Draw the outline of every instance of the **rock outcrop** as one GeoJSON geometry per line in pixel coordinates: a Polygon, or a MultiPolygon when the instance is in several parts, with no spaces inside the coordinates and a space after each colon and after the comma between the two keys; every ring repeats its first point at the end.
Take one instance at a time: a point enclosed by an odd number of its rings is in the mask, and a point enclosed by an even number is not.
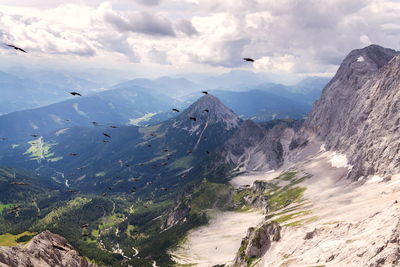
{"type": "Polygon", "coordinates": [[[161,226],[161,230],[166,230],[178,224],[186,221],[191,209],[181,198],[180,200],[176,201],[175,204],[171,210],[166,214],[163,225],[161,226]]]}
{"type": "Polygon", "coordinates": [[[267,222],[256,228],[249,228],[246,237],[242,240],[240,249],[234,261],[233,266],[237,267],[242,266],[246,266],[250,265],[255,260],[262,257],[266,253],[270,247],[273,241],[279,241],[281,236],[280,234],[281,228],[278,223],[274,222],[267,222]]]}
{"type": "Polygon", "coordinates": [[[67,242],[67,240],[60,236],[47,231],[45,231],[36,236],[25,245],[16,247],[0,247],[0,266],[21,267],[53,267],[57,266],[68,267],[96,267],[97,265],[89,262],[84,258],[80,256],[78,252],[67,242]]]}
{"type": "Polygon", "coordinates": [[[329,150],[335,150],[347,155],[349,162],[353,167],[349,174],[349,178],[356,179],[370,175],[389,175],[400,171],[400,57],[399,52],[375,45],[371,45],[365,48],[352,51],[344,60],[334,77],[324,89],[320,100],[316,102],[312,112],[306,121],[301,134],[293,140],[291,148],[300,147],[316,136],[325,143],[325,148],[329,150]]]}

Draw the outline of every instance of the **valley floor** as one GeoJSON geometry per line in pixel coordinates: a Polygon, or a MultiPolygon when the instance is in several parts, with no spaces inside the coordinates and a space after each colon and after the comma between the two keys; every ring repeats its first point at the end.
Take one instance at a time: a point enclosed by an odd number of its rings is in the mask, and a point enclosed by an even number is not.
{"type": "MultiPolygon", "coordinates": [[[[273,242],[271,247],[264,256],[255,266],[275,267],[294,266],[398,266],[400,257],[399,245],[400,241],[400,205],[396,202],[400,200],[400,175],[395,175],[388,179],[375,176],[352,181],[344,179],[351,166],[347,165],[346,158],[333,152],[326,152],[321,150],[302,162],[295,165],[290,169],[313,175],[298,185],[307,188],[301,205],[294,203],[284,209],[272,213],[270,220],[281,219],[280,223],[282,227],[281,240],[277,242],[273,242]]],[[[226,212],[214,214],[210,224],[190,232],[185,242],[173,253],[178,263],[183,264],[193,264],[197,266],[212,266],[218,264],[231,264],[240,246],[241,239],[245,236],[247,228],[256,226],[264,220],[260,212],[253,211],[248,213],[240,212],[226,212]]],[[[237,187],[251,184],[256,180],[271,180],[279,175],[281,171],[271,172],[238,176],[230,182],[237,187]]]]}
{"type": "Polygon", "coordinates": [[[223,212],[211,211],[211,219],[208,225],[195,229],[189,233],[184,243],[176,250],[172,254],[176,262],[180,264],[193,264],[200,267],[208,267],[219,264],[229,264],[233,262],[234,257],[240,246],[241,240],[246,234],[248,228],[256,225],[262,222],[264,216],[260,211],[237,212],[223,212]]]}

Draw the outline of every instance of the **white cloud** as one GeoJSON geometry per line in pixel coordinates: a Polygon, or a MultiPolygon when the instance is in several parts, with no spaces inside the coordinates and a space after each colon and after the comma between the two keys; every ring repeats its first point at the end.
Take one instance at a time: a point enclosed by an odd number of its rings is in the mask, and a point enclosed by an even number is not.
{"type": "MultiPolygon", "coordinates": [[[[206,69],[247,68],[259,71],[279,73],[293,73],[301,75],[334,72],[343,57],[353,49],[374,43],[400,50],[400,22],[398,18],[400,11],[400,2],[389,0],[311,0],[305,1],[285,0],[279,1],[271,0],[115,0],[104,2],[100,0],[86,0],[84,5],[81,0],[54,0],[51,5],[45,0],[29,1],[21,0],[18,7],[12,0],[4,0],[5,5],[0,7],[0,40],[17,44],[36,54],[49,58],[64,55],[82,59],[80,63],[93,58],[129,64],[139,62],[151,70],[157,64],[180,71],[195,71],[206,69]],[[241,60],[242,56],[258,59],[255,64],[247,64],[241,60]]],[[[0,55],[13,53],[14,51],[0,50],[0,55]]]]}
{"type": "Polygon", "coordinates": [[[255,69],[267,72],[273,73],[284,74],[293,73],[294,68],[295,64],[295,57],[292,55],[287,54],[281,56],[277,55],[270,57],[263,57],[255,61],[254,64],[255,69]]]}

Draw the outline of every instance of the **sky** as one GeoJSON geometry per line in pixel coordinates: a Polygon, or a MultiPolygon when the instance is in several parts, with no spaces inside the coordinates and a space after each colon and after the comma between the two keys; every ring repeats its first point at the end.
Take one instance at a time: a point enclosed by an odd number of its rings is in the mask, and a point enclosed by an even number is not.
{"type": "Polygon", "coordinates": [[[26,49],[29,53],[24,55],[2,46],[0,50],[0,61],[2,65],[19,65],[37,67],[86,68],[104,68],[124,70],[142,76],[152,77],[182,73],[221,73],[233,70],[247,70],[274,75],[293,76],[332,76],[345,56],[353,49],[361,48],[373,43],[400,50],[400,0],[213,0],[21,0],[0,0],[0,42],[11,43],[26,49]],[[257,59],[254,63],[243,62],[243,56],[257,59]]]}

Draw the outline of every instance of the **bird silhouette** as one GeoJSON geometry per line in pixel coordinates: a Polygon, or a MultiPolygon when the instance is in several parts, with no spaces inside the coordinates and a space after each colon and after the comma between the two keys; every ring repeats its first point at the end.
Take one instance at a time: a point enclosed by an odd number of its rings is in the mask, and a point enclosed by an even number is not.
{"type": "Polygon", "coordinates": [[[10,182],[10,184],[15,185],[20,185],[25,186],[29,185],[29,184],[22,182],[10,182]]]}
{"type": "Polygon", "coordinates": [[[194,121],[195,123],[197,121],[196,117],[190,117],[189,119],[194,121]]]}
{"type": "Polygon", "coordinates": [[[103,135],[109,138],[110,138],[112,137],[108,134],[104,132],[103,131],[103,135]]]}
{"type": "Polygon", "coordinates": [[[251,58],[243,58],[244,61],[249,62],[255,62],[255,60],[251,58]]]}
{"type": "Polygon", "coordinates": [[[35,138],[39,137],[39,135],[35,134],[30,135],[35,138]]]}
{"type": "Polygon", "coordinates": [[[203,111],[208,113],[209,111],[210,110],[206,109],[203,111]]]}
{"type": "Polygon", "coordinates": [[[110,126],[110,128],[119,128],[116,126],[112,126],[114,125],[110,126]]]}
{"type": "Polygon", "coordinates": [[[68,155],[73,156],[77,156],[79,154],[75,153],[71,153],[68,155]]]}
{"type": "Polygon", "coordinates": [[[174,108],[171,110],[175,112],[180,112],[178,109],[174,108]]]}
{"type": "Polygon", "coordinates": [[[91,123],[95,126],[99,126],[99,124],[95,121],[94,121],[91,123]]]}
{"type": "Polygon", "coordinates": [[[76,96],[82,96],[80,93],[76,92],[70,92],[71,95],[76,96]]]}
{"type": "Polygon", "coordinates": [[[202,91],[203,94],[207,95],[209,93],[206,91],[202,91]]]}
{"type": "Polygon", "coordinates": [[[20,51],[26,53],[28,53],[23,49],[14,45],[8,44],[5,45],[18,51],[20,51]]]}
{"type": "Polygon", "coordinates": [[[3,137],[1,138],[0,139],[2,141],[4,141],[8,139],[3,137]]]}

